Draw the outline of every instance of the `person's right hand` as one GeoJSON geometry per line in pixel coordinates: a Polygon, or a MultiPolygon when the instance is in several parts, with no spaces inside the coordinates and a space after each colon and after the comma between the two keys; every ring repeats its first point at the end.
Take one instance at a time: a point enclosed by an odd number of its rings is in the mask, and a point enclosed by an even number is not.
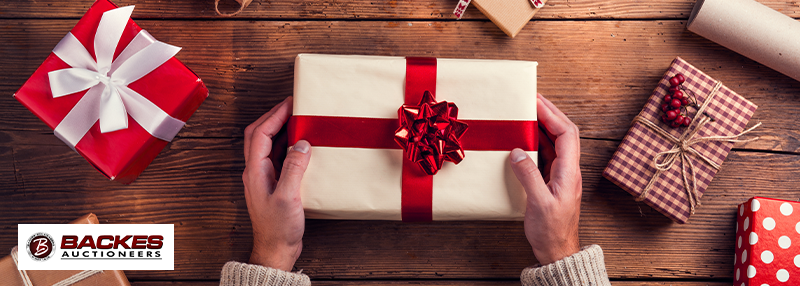
{"type": "Polygon", "coordinates": [[[276,180],[275,169],[269,155],[272,149],[273,139],[292,114],[292,97],[288,97],[245,129],[245,169],[242,176],[247,206],[253,229],[253,248],[250,259],[250,263],[288,271],[292,269],[302,250],[302,240],[305,218],[299,190],[302,178],[310,161],[311,147],[307,141],[301,139],[288,151],[279,180],[276,180]]]}
{"type": "Polygon", "coordinates": [[[529,156],[521,149],[513,149],[510,156],[512,169],[527,193],[527,203],[524,221],[525,234],[538,261],[543,265],[555,262],[580,251],[579,236],[578,230],[582,189],[582,181],[579,164],[580,158],[580,144],[578,127],[557,108],[540,94],[538,94],[537,109],[539,123],[545,127],[546,131],[540,138],[539,153],[543,160],[544,175],[529,156]]]}

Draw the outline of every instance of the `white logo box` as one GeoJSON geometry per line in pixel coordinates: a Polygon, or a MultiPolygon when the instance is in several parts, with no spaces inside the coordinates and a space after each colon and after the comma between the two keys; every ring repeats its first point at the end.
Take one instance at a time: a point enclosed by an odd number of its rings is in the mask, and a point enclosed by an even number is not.
{"type": "Polygon", "coordinates": [[[18,269],[23,270],[174,270],[174,225],[170,224],[18,224],[18,269]],[[33,243],[34,253],[30,252],[28,243],[31,238],[43,232],[53,239],[52,243],[53,253],[47,258],[33,258],[37,248],[41,251],[44,246],[39,246],[38,241],[33,243]],[[76,240],[67,239],[66,249],[62,248],[65,236],[70,237],[78,236],[76,240]],[[84,246],[79,249],[70,247],[84,246]]]}

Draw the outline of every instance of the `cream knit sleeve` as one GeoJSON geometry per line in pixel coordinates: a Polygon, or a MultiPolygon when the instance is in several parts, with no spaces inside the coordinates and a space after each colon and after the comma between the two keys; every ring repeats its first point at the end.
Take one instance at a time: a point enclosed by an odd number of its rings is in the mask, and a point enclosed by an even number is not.
{"type": "Polygon", "coordinates": [[[310,286],[311,284],[309,277],[303,274],[284,271],[267,267],[231,261],[224,265],[221,275],[220,286],[310,286]]]}
{"type": "Polygon", "coordinates": [[[543,266],[536,266],[527,268],[522,272],[521,277],[522,285],[529,286],[571,286],[575,285],[588,286],[611,286],[610,282],[607,276],[602,249],[597,245],[591,245],[585,247],[579,252],[556,262],[543,266]]]}

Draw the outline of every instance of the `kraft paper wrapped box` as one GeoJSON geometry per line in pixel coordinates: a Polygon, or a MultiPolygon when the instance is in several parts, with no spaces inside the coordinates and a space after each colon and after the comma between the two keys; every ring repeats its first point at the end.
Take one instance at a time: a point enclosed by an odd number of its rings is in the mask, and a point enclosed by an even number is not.
{"type": "Polygon", "coordinates": [[[800,231],[800,202],[760,197],[754,197],[744,203],[739,205],[737,211],[738,216],[735,229],[734,285],[756,286],[765,285],[800,285],[800,231]]]}
{"type": "Polygon", "coordinates": [[[504,32],[509,36],[513,38],[517,35],[539,10],[547,0],[536,0],[538,7],[533,6],[530,0],[473,0],[475,6],[504,32]]]}
{"type": "Polygon", "coordinates": [[[296,57],[293,115],[288,128],[290,146],[301,139],[308,140],[312,146],[312,159],[301,184],[301,197],[308,218],[332,219],[428,221],[433,220],[522,220],[525,210],[525,193],[512,171],[509,162],[510,150],[519,147],[528,152],[532,158],[537,159],[536,62],[492,60],[476,60],[301,54],[296,57]],[[469,125],[460,140],[464,156],[460,163],[444,162],[435,175],[428,175],[416,162],[410,161],[407,154],[394,139],[400,125],[401,105],[417,106],[428,91],[437,101],[453,102],[458,109],[457,120],[469,125]]]}
{"type": "Polygon", "coordinates": [[[513,38],[517,35],[532,18],[545,4],[547,0],[461,0],[453,13],[460,19],[469,2],[474,4],[477,8],[507,35],[513,38]]]}
{"type": "MultiPolygon", "coordinates": [[[[52,285],[68,279],[74,282],[74,286],[104,285],[113,286],[128,286],[130,285],[123,271],[118,270],[108,271],[104,271],[97,273],[92,272],[88,274],[84,271],[71,271],[67,270],[51,271],[38,270],[20,271],[17,268],[14,255],[27,255],[23,249],[19,253],[8,255],[0,259],[0,286],[52,285]],[[29,279],[27,283],[24,279],[29,279]]],[[[99,224],[96,215],[90,213],[79,218],[71,222],[73,224],[99,224]]]]}
{"type": "Polygon", "coordinates": [[[698,205],[703,194],[722,165],[738,137],[758,126],[758,124],[745,131],[748,121],[755,112],[757,106],[716,80],[680,58],[675,58],[642,110],[634,120],[628,132],[604,171],[603,176],[648,205],[678,223],[686,223],[698,205]],[[698,108],[690,108],[688,115],[693,118],[691,126],[674,128],[662,122],[660,106],[670,86],[669,79],[679,73],[684,75],[686,80],[683,84],[684,94],[696,99],[698,108]],[[662,163],[661,170],[656,167],[662,163]]]}
{"type": "Polygon", "coordinates": [[[173,56],[181,49],[158,41],[129,18],[134,6],[120,8],[106,0],[97,0],[75,26],[56,46],[53,51],[14,96],[21,103],[54,130],[56,136],[81,155],[109,179],[129,184],[140,174],[179,131],[208,95],[208,91],[197,75],[173,56]]]}

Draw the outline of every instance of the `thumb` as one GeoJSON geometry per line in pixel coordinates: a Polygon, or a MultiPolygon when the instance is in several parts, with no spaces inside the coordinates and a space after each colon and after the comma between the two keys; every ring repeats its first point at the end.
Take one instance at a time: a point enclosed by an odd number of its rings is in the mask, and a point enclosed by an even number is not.
{"type": "Polygon", "coordinates": [[[511,166],[517,178],[525,189],[529,202],[533,202],[537,205],[553,197],[548,188],[537,166],[526,152],[521,149],[517,148],[510,153],[511,166]]]}
{"type": "Polygon", "coordinates": [[[311,154],[311,145],[306,140],[299,140],[288,152],[284,162],[280,178],[276,187],[276,193],[280,191],[284,195],[292,197],[299,194],[299,189],[302,178],[309,163],[311,154]]]}

